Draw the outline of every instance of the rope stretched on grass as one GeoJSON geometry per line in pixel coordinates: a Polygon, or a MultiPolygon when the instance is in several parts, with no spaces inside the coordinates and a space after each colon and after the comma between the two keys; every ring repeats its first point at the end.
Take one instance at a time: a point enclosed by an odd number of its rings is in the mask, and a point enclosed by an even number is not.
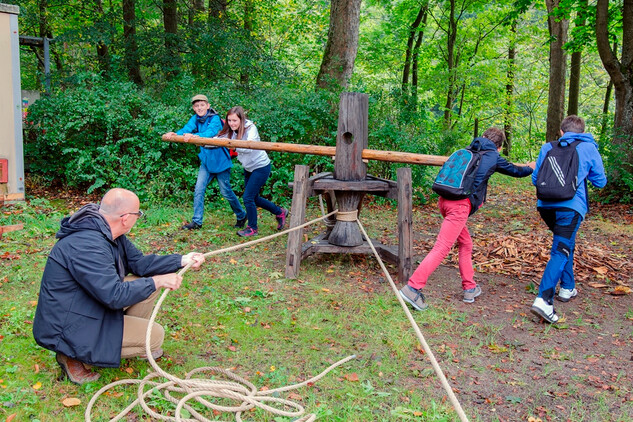
{"type": "MultiPolygon", "coordinates": [[[[107,391],[118,385],[138,384],[137,399],[129,405],[109,422],[115,422],[121,419],[139,404],[150,417],[160,420],[173,421],[210,421],[189,403],[193,398],[198,404],[214,411],[235,413],[235,421],[241,422],[243,413],[256,407],[276,415],[298,418],[295,422],[313,422],[317,416],[313,414],[304,415],[305,409],[298,403],[271,395],[300,388],[317,381],[333,369],[356,357],[353,355],[338,361],[316,376],[297,384],[259,392],[253,384],[228,370],[215,367],[204,367],[195,369],[187,373],[184,378],[174,376],[162,370],[153,358],[150,349],[151,329],[161,306],[170,290],[164,290],[155,306],[146,331],[146,357],[155,371],[141,380],[121,380],[106,385],[93,395],[85,411],[85,421],[90,422],[92,409],[98,398],[107,391]],[[165,399],[176,405],[175,416],[166,416],[153,411],[144,400],[155,391],[162,391],[165,399]],[[235,400],[239,405],[230,406],[213,403],[203,397],[235,400]],[[231,381],[221,381],[216,379],[192,378],[204,372],[221,376],[231,381]],[[164,377],[168,381],[160,383],[151,380],[164,377]],[[194,419],[182,416],[184,408],[194,419]],[[281,407],[275,407],[265,403],[275,404],[281,407]],[[174,392],[183,397],[174,397],[174,392]]],[[[338,211],[334,211],[329,214],[288,230],[238,245],[206,253],[205,257],[252,246],[302,228],[331,216],[338,211]]],[[[179,275],[183,276],[193,263],[192,262],[179,271],[179,275]]]]}
{"type": "MultiPolygon", "coordinates": [[[[401,297],[399,293],[398,289],[386,268],[383,262],[371,241],[368,241],[368,243],[395,294],[414,330],[418,339],[419,340],[435,371],[454,408],[459,416],[462,422],[468,422],[468,419],[452,389],[449,384],[432,351],[428,345],[409,309],[407,305],[401,297]]],[[[357,220],[360,229],[366,240],[370,239],[359,219],[357,220]]]]}

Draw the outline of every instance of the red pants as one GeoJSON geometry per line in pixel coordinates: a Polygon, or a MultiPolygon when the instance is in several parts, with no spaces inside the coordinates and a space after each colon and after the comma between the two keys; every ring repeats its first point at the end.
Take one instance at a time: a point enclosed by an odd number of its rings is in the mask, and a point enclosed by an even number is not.
{"type": "Polygon", "coordinates": [[[454,243],[458,242],[459,258],[459,269],[462,280],[462,286],[464,290],[474,288],[476,284],[473,279],[474,273],[472,262],[472,255],[473,243],[466,225],[471,208],[470,199],[456,200],[448,200],[440,197],[438,205],[440,212],[444,219],[435,243],[432,249],[415,271],[408,281],[408,285],[416,289],[422,288],[426,285],[428,278],[449,253],[454,243]]]}

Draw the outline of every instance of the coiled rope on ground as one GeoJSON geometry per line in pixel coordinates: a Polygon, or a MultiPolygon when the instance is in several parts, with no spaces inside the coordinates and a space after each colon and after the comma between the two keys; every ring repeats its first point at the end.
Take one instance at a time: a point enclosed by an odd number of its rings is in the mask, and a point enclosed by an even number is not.
{"type": "MultiPolygon", "coordinates": [[[[158,420],[196,422],[194,421],[213,422],[199,412],[190,404],[191,400],[213,411],[234,413],[236,422],[242,422],[243,413],[256,407],[276,415],[297,418],[294,422],[313,422],[316,418],[316,414],[305,414],[304,406],[289,400],[271,396],[279,393],[297,389],[316,382],[332,370],[355,358],[354,354],[336,362],[317,375],[300,383],[269,390],[260,391],[250,382],[226,369],[215,367],[203,367],[195,369],[185,374],[183,379],[170,374],[160,368],[152,356],[150,348],[151,330],[159,310],[170,290],[166,289],[161,295],[153,310],[146,334],[146,356],[154,371],[140,380],[130,379],[115,381],[103,387],[93,395],[85,410],[85,422],[92,422],[92,410],[99,397],[114,387],[121,385],[137,385],[137,398],[109,422],[115,422],[120,420],[139,404],[150,417],[158,420]],[[149,395],[160,390],[165,399],[176,405],[174,416],[168,416],[157,413],[148,406],[145,400],[149,395]],[[231,406],[214,403],[204,397],[234,400],[237,405],[231,406]],[[229,380],[222,380],[196,377],[204,373],[222,377],[229,380]],[[182,417],[184,408],[192,418],[182,417]],[[164,382],[151,381],[156,378],[168,380],[164,382]],[[174,397],[174,393],[183,397],[174,397]]],[[[397,288],[371,241],[367,241],[372,251],[404,310],[413,328],[461,421],[469,422],[448,382],[406,304],[400,296],[397,288]]],[[[272,235],[226,248],[204,253],[205,257],[233,251],[258,244],[303,228],[337,214],[337,220],[348,221],[357,221],[359,227],[366,239],[370,239],[357,216],[357,212],[339,213],[337,209],[325,215],[321,201],[322,216],[303,224],[272,235]]],[[[178,274],[182,276],[191,268],[192,262],[180,270],[178,274]]]]}

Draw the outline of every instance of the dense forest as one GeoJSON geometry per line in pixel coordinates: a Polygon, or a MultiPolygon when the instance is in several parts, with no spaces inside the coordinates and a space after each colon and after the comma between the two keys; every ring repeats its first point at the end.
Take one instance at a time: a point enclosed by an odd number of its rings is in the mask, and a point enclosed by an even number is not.
{"type": "MultiPolygon", "coordinates": [[[[369,125],[369,148],[445,155],[493,125],[504,129],[508,138],[503,152],[513,161],[534,160],[542,143],[556,139],[560,122],[566,114],[581,114],[599,143],[611,181],[601,195],[602,201],[632,201],[633,179],[633,0],[547,0],[543,2],[462,0],[161,0],[126,0],[95,1],[18,0],[20,35],[50,39],[50,74],[45,74],[43,49],[29,44],[21,47],[22,88],[47,91],[30,109],[26,124],[25,152],[29,177],[38,183],[55,183],[96,192],[115,185],[137,190],[144,200],[189,198],[197,167],[195,147],[161,141],[160,134],[180,128],[191,114],[190,97],[204,92],[221,115],[233,105],[244,105],[266,141],[329,145],[335,144],[338,96],[341,91],[365,92],[370,96],[369,125]]],[[[271,153],[276,169],[266,195],[286,195],[294,164],[308,164],[317,171],[332,169],[331,160],[321,157],[271,153]]],[[[430,177],[437,170],[419,167],[413,171],[419,198],[427,196],[430,177]]],[[[395,165],[371,162],[370,173],[393,179],[395,165]]]]}

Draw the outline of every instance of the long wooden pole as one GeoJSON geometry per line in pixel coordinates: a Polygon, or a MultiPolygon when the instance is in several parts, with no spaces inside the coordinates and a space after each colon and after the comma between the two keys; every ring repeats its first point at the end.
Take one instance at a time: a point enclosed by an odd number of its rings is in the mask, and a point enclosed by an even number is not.
{"type": "MultiPolygon", "coordinates": [[[[195,144],[196,145],[208,145],[235,148],[241,148],[281,152],[285,152],[329,156],[336,156],[336,147],[328,146],[254,141],[234,140],[223,138],[213,138],[193,137],[187,142],[184,141],[184,137],[180,135],[174,135],[170,136],[166,134],[161,137],[166,141],[195,144]]],[[[447,157],[403,152],[364,149],[362,153],[362,159],[372,160],[413,164],[440,166],[447,160],[447,157]]]]}

